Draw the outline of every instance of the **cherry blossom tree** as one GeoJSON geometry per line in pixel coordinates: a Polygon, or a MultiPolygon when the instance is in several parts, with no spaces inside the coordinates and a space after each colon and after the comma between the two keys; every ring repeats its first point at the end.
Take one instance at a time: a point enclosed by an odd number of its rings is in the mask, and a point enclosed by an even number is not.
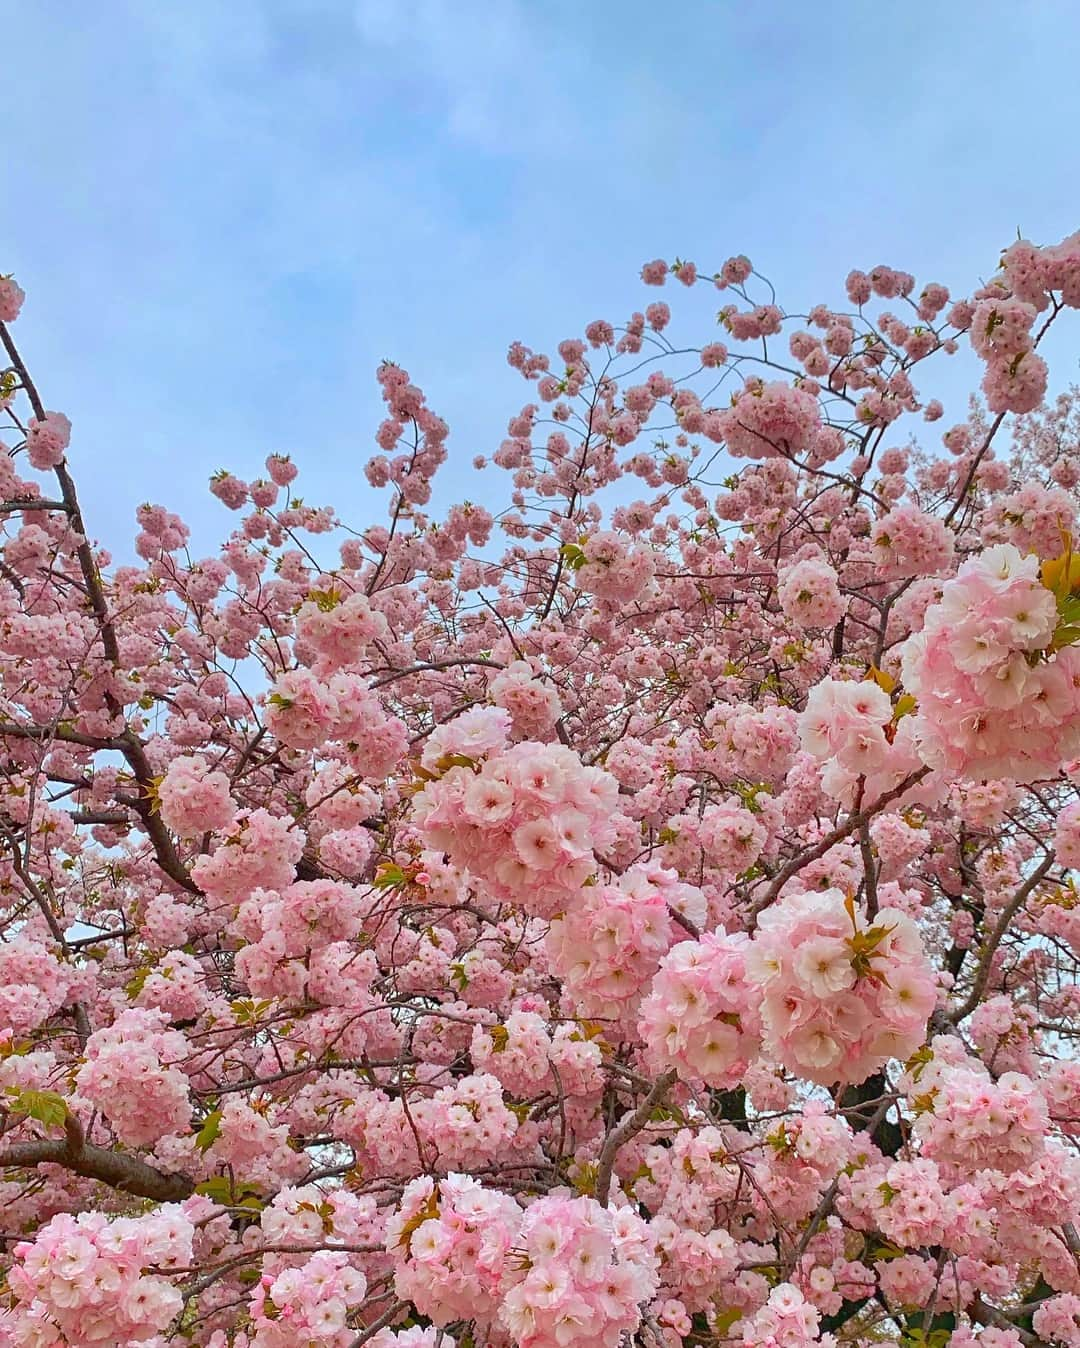
{"type": "Polygon", "coordinates": [[[718,329],[695,346],[658,299],[620,325],[598,320],[547,356],[514,342],[508,359],[531,388],[479,478],[490,505],[433,506],[433,481],[448,462],[448,428],[402,368],[377,372],[386,411],[366,480],[387,502],[382,522],[359,528],[296,495],[297,466],[277,452],[253,482],[223,470],[210,489],[238,523],[216,555],[193,555],[187,525],[164,505],[140,506],[133,564],[114,562],[83,515],[75,478],[97,467],[11,337],[23,291],[0,279],[1,403],[10,432],[0,462],[0,1137],[3,1261],[0,1346],[205,1345],[209,1348],[567,1348],[903,1342],[908,1348],[1080,1346],[1080,580],[1080,400],[1046,401],[1045,333],[1080,302],[1080,233],[1053,247],[1014,242],[990,282],[963,299],[887,265],[850,273],[836,301],[792,314],[742,255],[708,276],[689,262],[648,262],[641,280],[719,291],[718,329]],[[984,371],[968,415],[943,431],[936,372],[961,350],[984,371]]]}

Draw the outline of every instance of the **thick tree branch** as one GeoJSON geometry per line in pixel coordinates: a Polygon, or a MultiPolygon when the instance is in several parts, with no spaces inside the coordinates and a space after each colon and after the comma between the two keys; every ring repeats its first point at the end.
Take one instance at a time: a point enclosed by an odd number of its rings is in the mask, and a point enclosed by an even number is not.
{"type": "Polygon", "coordinates": [[[77,1119],[69,1114],[65,1124],[65,1140],[42,1140],[16,1143],[0,1152],[0,1169],[27,1169],[42,1164],[55,1164],[86,1178],[95,1180],[128,1194],[161,1202],[180,1202],[194,1192],[194,1181],[186,1175],[165,1173],[132,1156],[87,1143],[77,1119]]]}

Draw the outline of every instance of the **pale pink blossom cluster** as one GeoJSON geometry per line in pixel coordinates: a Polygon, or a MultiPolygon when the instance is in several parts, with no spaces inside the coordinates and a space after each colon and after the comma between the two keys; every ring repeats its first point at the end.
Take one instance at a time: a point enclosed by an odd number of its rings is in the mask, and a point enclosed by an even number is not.
{"type": "Polygon", "coordinates": [[[731,801],[722,801],[704,808],[696,822],[692,816],[679,816],[672,820],[672,826],[681,832],[685,830],[701,847],[706,865],[730,880],[749,870],[758,860],[768,840],[768,829],[759,814],[731,801]]]}
{"type": "Polygon", "coordinates": [[[111,1220],[99,1212],[59,1213],[39,1228],[33,1241],[16,1244],[8,1281],[16,1300],[10,1324],[12,1343],[24,1348],[86,1348],[144,1342],[164,1333],[183,1307],[181,1293],[169,1278],[145,1270],[190,1266],[194,1228],[178,1207],[164,1204],[145,1216],[111,1220]]]}
{"type": "Polygon", "coordinates": [[[1038,1080],[1040,1090],[1046,1101],[1050,1116],[1064,1133],[1074,1136],[1080,1132],[1080,1062],[1072,1058],[1052,1063],[1040,1073],[1038,1080]]]}
{"type": "Polygon", "coordinates": [[[779,575],[778,596],[783,614],[800,629],[833,628],[846,611],[849,602],[841,594],[835,569],[821,558],[807,558],[784,569],[779,575]]]}
{"type": "Polygon", "coordinates": [[[437,726],[425,740],[421,761],[426,771],[441,772],[446,766],[445,760],[452,756],[459,756],[476,760],[492,756],[507,748],[510,742],[512,721],[511,713],[504,708],[495,706],[482,706],[469,709],[437,726]]]}
{"type": "Polygon", "coordinates": [[[311,749],[329,740],[356,747],[358,767],[368,779],[377,781],[385,777],[404,755],[408,747],[408,731],[401,719],[390,714],[362,677],[344,671],[332,674],[323,682],[312,670],[296,669],[279,676],[267,698],[266,724],[285,745],[298,750],[311,749]]]}
{"type": "Polygon", "coordinates": [[[985,544],[1011,543],[1024,553],[1034,552],[1043,557],[1055,557],[1060,553],[1063,535],[1074,533],[1077,517],[1077,497],[1074,491],[1046,487],[1036,482],[1029,482],[1016,491],[999,497],[983,512],[981,534],[985,544]]]}
{"type": "Polygon", "coordinates": [[[0,322],[11,323],[17,320],[23,303],[25,299],[25,293],[11,275],[2,275],[0,279],[0,322]]]}
{"type": "Polygon", "coordinates": [[[777,381],[768,383],[756,379],[750,381],[720,418],[719,433],[732,456],[756,459],[797,456],[810,449],[821,426],[820,408],[816,397],[806,389],[777,381]]]}
{"type": "Polygon", "coordinates": [[[804,711],[799,715],[799,732],[805,749],[824,765],[819,782],[827,795],[842,802],[848,809],[876,800],[925,766],[917,752],[913,717],[899,718],[890,698],[873,680],[849,681],[824,678],[810,691],[804,711]]]}
{"type": "Polygon", "coordinates": [[[641,1305],[650,1301],[658,1286],[657,1260],[647,1223],[627,1206],[611,1212],[590,1197],[566,1198],[553,1195],[536,1200],[526,1212],[513,1248],[521,1251],[521,1271],[501,1301],[499,1319],[519,1348],[564,1348],[576,1344],[594,1344],[604,1348],[616,1348],[624,1335],[633,1333],[641,1322],[641,1305]]]}
{"type": "Polygon", "coordinates": [[[201,755],[184,755],[173,760],[157,787],[159,810],[163,823],[182,837],[193,838],[203,833],[227,829],[236,813],[228,775],[215,769],[201,755]]]}
{"type": "Polygon", "coordinates": [[[1022,556],[1014,546],[1002,543],[964,561],[955,577],[944,584],[940,602],[928,608],[924,627],[905,641],[901,660],[904,688],[919,700],[917,715],[912,718],[919,754],[928,765],[974,780],[1009,778],[1024,782],[1053,775],[1060,760],[1080,751],[1080,655],[1072,645],[1051,653],[1049,648],[1058,623],[1054,594],[1040,583],[1038,558],[1022,556]]]}
{"type": "Polygon", "coordinates": [[[437,1183],[425,1175],[406,1184],[397,1210],[386,1224],[386,1249],[395,1259],[394,1285],[398,1296],[413,1303],[419,1312],[441,1326],[468,1319],[487,1326],[494,1321],[510,1271],[511,1250],[521,1225],[521,1211],[509,1194],[483,1188],[477,1179],[452,1173],[437,1183]]]}
{"type": "Polygon", "coordinates": [[[370,646],[389,637],[390,629],[385,615],[373,608],[367,596],[361,593],[353,593],[342,598],[331,589],[325,594],[305,601],[296,615],[297,655],[315,665],[319,677],[327,678],[336,671],[357,664],[370,646]]]}
{"type": "Polygon", "coordinates": [[[28,424],[26,442],[27,454],[32,466],[40,471],[54,468],[60,464],[70,443],[71,422],[65,414],[49,410],[41,419],[34,417],[28,424]]]}
{"type": "Polygon", "coordinates": [[[1031,304],[1041,313],[1048,307],[1051,292],[1059,292],[1063,303],[1075,307],[1080,305],[1080,231],[1068,236],[1057,245],[1039,247],[1021,238],[1002,253],[1001,264],[1004,279],[1017,298],[1031,304]]]}
{"type": "Polygon", "coordinates": [[[528,661],[515,661],[493,678],[489,685],[489,694],[495,705],[507,711],[511,717],[513,735],[518,739],[539,741],[549,738],[561,714],[562,709],[558,694],[552,685],[542,681],[528,661]]]}
{"type": "Polygon", "coordinates": [[[131,1007],[121,1012],[111,1025],[95,1031],[86,1043],[83,1065],[78,1069],[75,1082],[79,1095],[100,1110],[122,1142],[133,1146],[144,1145],[185,1129],[192,1115],[189,1079],[178,1065],[188,1059],[191,1050],[185,1035],[170,1027],[169,1017],[161,1011],[131,1007]]]}
{"type": "MultiPolygon", "coordinates": [[[[496,1076],[478,1072],[428,1094],[415,1094],[404,1104],[400,1097],[389,1099],[380,1091],[366,1091],[341,1113],[335,1132],[369,1156],[378,1174],[398,1176],[412,1175],[420,1168],[444,1173],[479,1170],[506,1156],[515,1143],[519,1128],[518,1116],[504,1103],[502,1086],[496,1076]]],[[[531,1130],[522,1128],[522,1137],[528,1139],[531,1130]]]]}
{"type": "Polygon", "coordinates": [[[1021,800],[1021,792],[1015,782],[1004,780],[990,780],[981,782],[963,782],[956,785],[953,792],[955,804],[964,823],[973,830],[989,830],[1001,824],[1009,813],[1021,800]]]}
{"type": "Polygon", "coordinates": [[[630,603],[639,598],[654,576],[655,562],[651,550],[643,546],[629,544],[626,538],[615,532],[597,532],[590,535],[582,546],[583,562],[576,571],[576,583],[579,589],[617,603],[630,603]]]}
{"type": "Polygon", "coordinates": [[[226,1166],[260,1189],[273,1190],[283,1183],[296,1180],[306,1170],[304,1159],[288,1146],[289,1126],[281,1117],[280,1111],[263,1101],[257,1101],[259,1108],[235,1094],[221,1104],[214,1141],[204,1154],[214,1167],[226,1166]]]}
{"type": "Polygon", "coordinates": [[[1031,329],[1037,316],[1036,307],[1016,298],[982,299],[975,307],[971,317],[969,330],[972,347],[988,364],[982,385],[990,410],[997,413],[1005,412],[1026,413],[1040,405],[1046,390],[1048,370],[1045,361],[1035,353],[1031,329]]]}
{"type": "Polygon", "coordinates": [[[67,1001],[73,984],[72,971],[41,943],[26,934],[21,933],[9,943],[0,945],[0,1024],[19,1034],[24,1034],[40,1026],[67,1001]]]}
{"type": "MultiPolygon", "coordinates": [[[[674,1292],[686,1310],[693,1312],[707,1309],[718,1296],[729,1292],[738,1274],[739,1247],[729,1232],[721,1227],[703,1232],[682,1225],[668,1216],[659,1216],[650,1221],[650,1229],[660,1261],[660,1276],[663,1289],[674,1292]]],[[[685,1214],[680,1213],[680,1218],[685,1221],[685,1214]]]]}
{"type": "Polygon", "coordinates": [[[586,885],[569,905],[565,914],[552,921],[546,942],[553,968],[560,977],[576,1013],[632,1025],[640,1002],[663,956],[673,944],[675,926],[668,908],[676,907],[697,924],[705,915],[703,896],[669,870],[634,867],[611,884],[586,885]]]}
{"type": "Polygon", "coordinates": [[[339,1251],[323,1250],[315,1253],[300,1266],[283,1269],[277,1276],[264,1275],[256,1288],[250,1307],[252,1329],[251,1348],[293,1348],[300,1343],[311,1342],[331,1348],[344,1348],[356,1338],[347,1321],[348,1313],[363,1301],[367,1286],[365,1274],[350,1265],[348,1254],[339,1251]]]}
{"type": "MultiPolygon", "coordinates": [[[[253,952],[249,958],[265,957],[272,961],[297,960],[334,943],[348,941],[359,934],[369,903],[362,891],[347,883],[325,879],[309,881],[297,881],[276,891],[257,888],[240,905],[230,930],[251,944],[240,955],[253,952]]],[[[366,964],[364,952],[356,952],[357,958],[366,964]]],[[[287,980],[286,971],[280,970],[280,976],[287,980]]],[[[368,980],[373,976],[373,968],[368,970],[368,980]]]]}
{"type": "Polygon", "coordinates": [[[281,890],[294,879],[296,865],[303,854],[304,836],[291,817],[278,816],[260,808],[241,812],[211,852],[198,857],[192,868],[194,880],[212,897],[221,901],[238,902],[248,897],[255,889],[281,890]]]}
{"type": "Polygon", "coordinates": [[[1080,1348],[1080,1295],[1070,1292],[1046,1298],[1035,1310],[1032,1321],[1033,1329],[1041,1338],[1062,1343],[1068,1348],[1080,1348]]]}
{"type": "Polygon", "coordinates": [[[740,1082],[748,1067],[759,1055],[761,1026],[757,1006],[759,992],[746,976],[750,939],[743,933],[727,935],[720,931],[704,934],[700,940],[680,942],[664,957],[642,1007],[638,1027],[649,1056],[660,1071],[673,1066],[684,1080],[728,1090],[740,1082]]]}
{"type": "Polygon", "coordinates": [[[476,1026],[472,1034],[470,1055],[477,1071],[497,1078],[507,1093],[517,1098],[528,1099],[550,1092],[557,1081],[565,1095],[587,1095],[602,1088],[603,1082],[601,1049],[596,1042],[586,1038],[574,1024],[559,1025],[550,1035],[545,1019],[535,1011],[516,1010],[500,1026],[476,1026]]]}
{"type": "Polygon", "coordinates": [[[921,1155],[913,1160],[875,1160],[868,1164],[855,1164],[840,1180],[841,1210],[846,1220],[858,1229],[879,1231],[892,1243],[902,1247],[936,1245],[946,1241],[964,1252],[986,1248],[993,1231],[991,1206],[977,1187],[967,1182],[956,1183],[954,1174],[951,1187],[945,1171],[933,1160],[921,1155]]]}
{"type": "Polygon", "coordinates": [[[915,924],[899,910],[881,910],[872,923],[839,889],[793,894],[762,911],[748,960],[748,976],[761,992],[761,1011],[766,1051],[803,1078],[830,1086],[839,1081],[860,1082],[890,1058],[907,1059],[923,1041],[927,1019],[936,1002],[936,985],[915,924]]]}
{"type": "Polygon", "coordinates": [[[969,1024],[971,1039],[984,1061],[996,1076],[1009,1071],[1033,1075],[1037,1070],[1032,1048],[1034,1034],[1038,1021],[1038,1014],[1034,1008],[1019,1002],[1012,997],[1003,994],[985,999],[973,1012],[969,1024]]]}
{"type": "Polygon", "coordinates": [[[430,847],[447,852],[455,864],[468,870],[502,899],[519,905],[536,916],[551,917],[568,907],[597,866],[595,853],[613,839],[612,817],[618,805],[617,781],[601,768],[583,765],[579,757],[566,746],[524,741],[471,766],[453,766],[435,781],[428,782],[415,798],[414,819],[430,847]]]}
{"type": "Polygon", "coordinates": [[[1071,868],[1080,868],[1080,801],[1073,801],[1062,808],[1055,823],[1054,844],[1055,854],[1060,865],[1071,868]]]}
{"type": "Polygon", "coordinates": [[[899,505],[875,521],[870,532],[873,561],[880,574],[895,579],[938,575],[948,571],[953,563],[955,552],[955,536],[943,520],[911,505],[899,505]]]}
{"type": "MultiPolygon", "coordinates": [[[[312,1245],[324,1240],[356,1245],[382,1245],[385,1235],[385,1218],[372,1195],[358,1195],[341,1186],[308,1185],[282,1188],[262,1211],[259,1224],[268,1245],[312,1245]]],[[[275,1261],[292,1262],[297,1256],[286,1253],[265,1256],[264,1269],[273,1268],[275,1261]]]]}
{"type": "Polygon", "coordinates": [[[922,1070],[910,1094],[932,1105],[917,1117],[915,1127],[925,1156],[953,1166],[965,1174],[989,1167],[1007,1173],[1030,1165],[1043,1150],[1048,1123],[1047,1102],[1029,1077],[1012,1071],[1002,1073],[996,1080],[979,1063],[957,1064],[936,1058],[922,1070]]]}
{"type": "Polygon", "coordinates": [[[740,1326],[742,1341],[746,1348],[808,1348],[812,1344],[830,1344],[834,1342],[833,1336],[819,1334],[820,1317],[814,1305],[806,1299],[801,1291],[790,1283],[783,1283],[772,1289],[765,1305],[740,1326]]]}
{"type": "Polygon", "coordinates": [[[456,1348],[457,1340],[444,1329],[431,1326],[425,1328],[415,1325],[407,1328],[396,1330],[385,1328],[379,1331],[368,1341],[374,1348],[456,1348]]]}

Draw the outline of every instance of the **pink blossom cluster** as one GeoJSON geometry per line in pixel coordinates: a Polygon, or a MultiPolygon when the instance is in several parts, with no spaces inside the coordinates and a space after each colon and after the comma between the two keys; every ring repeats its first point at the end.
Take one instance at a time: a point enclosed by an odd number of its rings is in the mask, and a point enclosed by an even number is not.
{"type": "Polygon", "coordinates": [[[110,1025],[95,1031],[87,1041],[83,1064],[78,1070],[75,1083],[80,1096],[102,1112],[119,1139],[130,1146],[144,1145],[185,1129],[191,1117],[190,1082],[179,1064],[188,1059],[191,1050],[184,1034],[170,1027],[169,1017],[161,1011],[133,1007],[121,1012],[110,1025]]]}
{"type": "Polygon", "coordinates": [[[576,572],[576,583],[579,589],[617,603],[631,603],[639,597],[651,581],[654,571],[654,557],[648,548],[630,544],[616,532],[595,532],[588,537],[582,547],[583,560],[576,572]]]}
{"type": "Polygon", "coordinates": [[[74,981],[71,970],[39,941],[21,932],[13,941],[0,946],[0,1024],[18,1034],[24,1034],[39,1027],[69,999],[74,981]]]}
{"type": "Polygon", "coordinates": [[[790,1283],[783,1283],[773,1288],[765,1305],[740,1326],[742,1342],[748,1348],[808,1348],[812,1344],[827,1344],[835,1342],[832,1336],[819,1334],[820,1317],[813,1304],[807,1300],[801,1291],[790,1283]]]}
{"type": "Polygon", "coordinates": [[[780,382],[751,380],[735,398],[730,409],[721,414],[717,432],[733,456],[755,459],[798,456],[811,449],[822,425],[817,399],[808,390],[780,382]]]}
{"type": "Polygon", "coordinates": [[[846,611],[848,601],[841,595],[836,570],[822,559],[810,557],[782,570],[779,577],[778,596],[783,615],[801,629],[832,628],[846,611]]]}
{"type": "Polygon", "coordinates": [[[514,661],[504,670],[495,675],[489,685],[489,694],[494,704],[510,713],[513,734],[517,739],[539,741],[547,739],[551,734],[562,711],[558,694],[554,688],[540,679],[527,661],[514,661]]]}
{"type": "Polygon", "coordinates": [[[1005,778],[1026,782],[1053,774],[1054,764],[1080,750],[1080,656],[1072,645],[1052,653],[1051,644],[1058,623],[1054,594],[1040,583],[1038,558],[1022,556],[1011,544],[994,545],[963,563],[955,577],[944,584],[940,601],[928,609],[923,629],[906,639],[901,664],[905,689],[919,700],[913,727],[921,757],[930,765],[970,779],[1005,778]]]}
{"type": "Polygon", "coordinates": [[[870,535],[874,566],[881,568],[881,574],[896,579],[939,575],[949,570],[954,561],[955,535],[941,519],[912,505],[897,505],[874,522],[870,535]]]}
{"type": "Polygon", "coordinates": [[[996,1080],[980,1065],[973,1062],[962,1066],[945,1061],[932,1061],[919,1075],[911,1093],[931,1106],[917,1117],[915,1127],[925,1156],[953,1166],[965,1174],[989,1167],[1007,1173],[1030,1165],[1043,1148],[1047,1127],[1047,1103],[1030,1078],[1017,1072],[1003,1072],[996,1080]]]}
{"type": "Polygon", "coordinates": [[[347,1321],[348,1314],[364,1300],[367,1280],[362,1272],[352,1267],[345,1252],[322,1250],[314,1254],[301,1265],[284,1269],[275,1276],[264,1275],[255,1290],[250,1311],[252,1327],[251,1348],[292,1348],[299,1343],[312,1342],[332,1348],[344,1348],[356,1338],[347,1321]]]}
{"type": "Polygon", "coordinates": [[[333,673],[327,681],[320,680],[312,670],[296,669],[279,676],[267,698],[266,724],[285,745],[298,750],[311,749],[328,740],[337,740],[356,746],[356,760],[369,780],[380,780],[398,763],[407,750],[408,733],[403,721],[390,714],[361,677],[347,672],[333,673]]]}
{"type": "Polygon", "coordinates": [[[1080,1295],[1070,1292],[1048,1298],[1035,1309],[1032,1322],[1034,1331],[1044,1339],[1060,1342],[1070,1348],[1080,1348],[1080,1295]]]}
{"type": "Polygon", "coordinates": [[[1073,307],[1080,305],[1080,231],[1068,236],[1057,245],[1039,247],[1021,238],[1002,253],[1001,266],[1004,279],[1017,298],[1032,305],[1041,313],[1047,308],[1051,292],[1059,292],[1064,303],[1073,307]]]}
{"type": "Polygon", "coordinates": [[[494,1322],[510,1271],[511,1249],[515,1245],[521,1222],[520,1208],[508,1194],[483,1188],[477,1179],[452,1173],[436,1184],[430,1177],[415,1178],[406,1185],[397,1209],[386,1226],[386,1249],[395,1259],[394,1283],[397,1294],[442,1327],[459,1320],[472,1320],[483,1326],[494,1322]]]}
{"type": "Polygon", "coordinates": [[[587,1095],[603,1087],[600,1046],[571,1024],[559,1025],[551,1035],[544,1017],[533,1011],[516,1010],[502,1024],[494,1026],[476,1026],[472,1033],[470,1055],[478,1072],[496,1077],[510,1096],[527,1099],[550,1092],[557,1081],[566,1095],[587,1095]]]}
{"type": "Polygon", "coordinates": [[[1015,491],[1000,496],[983,512],[981,534],[985,544],[1011,543],[1024,553],[1033,552],[1043,557],[1055,557],[1060,553],[1063,536],[1074,533],[1078,511],[1076,491],[1045,487],[1032,481],[1015,491]]]}
{"type": "Polygon", "coordinates": [[[906,1059],[924,1040],[926,1021],[936,1002],[936,987],[916,924],[900,911],[882,909],[872,923],[839,889],[792,894],[761,913],[746,971],[760,992],[765,1049],[799,1076],[825,1085],[863,1080],[890,1058],[906,1059]]]}
{"type": "Polygon", "coordinates": [[[749,870],[758,860],[768,840],[769,830],[761,815],[761,803],[755,802],[758,814],[730,800],[706,806],[695,823],[692,816],[679,816],[671,822],[678,827],[680,838],[683,832],[700,844],[706,865],[730,880],[749,870]]]}
{"type": "Polygon", "coordinates": [[[68,417],[61,412],[49,411],[42,418],[35,417],[28,423],[26,443],[27,454],[32,466],[40,472],[54,468],[60,464],[70,443],[71,423],[68,417]]]}
{"type": "MultiPolygon", "coordinates": [[[[379,1174],[401,1176],[415,1173],[418,1167],[443,1173],[481,1169],[506,1156],[520,1130],[517,1116],[504,1102],[502,1086],[496,1076],[478,1072],[427,1094],[417,1093],[405,1103],[399,1098],[389,1099],[377,1092],[366,1092],[342,1113],[336,1132],[370,1157],[379,1174]]],[[[526,1153],[530,1130],[522,1127],[522,1151],[526,1153]]]]}
{"type": "Polygon", "coordinates": [[[164,1333],[183,1306],[181,1293],[171,1279],[147,1268],[164,1271],[191,1265],[194,1228],[178,1207],[167,1204],[142,1217],[110,1219],[100,1212],[59,1213],[39,1228],[32,1242],[19,1242],[8,1280],[16,1301],[8,1323],[12,1343],[30,1348],[56,1348],[141,1343],[164,1333]]]}
{"type": "Polygon", "coordinates": [[[616,883],[585,886],[551,926],[546,940],[552,966],[559,976],[576,1013],[632,1024],[640,1001],[663,956],[673,944],[675,927],[670,910],[675,908],[696,923],[705,919],[704,902],[700,892],[680,881],[674,871],[634,867],[619,877],[616,883]]]}
{"type": "Polygon", "coordinates": [[[328,677],[339,670],[356,665],[371,645],[387,639],[390,634],[389,624],[384,614],[373,608],[367,596],[361,593],[353,593],[342,598],[331,589],[328,594],[304,601],[296,616],[296,642],[298,655],[309,657],[320,677],[328,677]]]}
{"type": "Polygon", "coordinates": [[[1047,365],[1035,352],[1031,330],[1037,315],[1035,306],[1016,298],[987,298],[976,304],[970,320],[970,338],[973,349],[988,363],[982,385],[990,411],[1023,413],[1031,411],[1041,403],[1047,385],[1047,365]]]}
{"type": "Polygon", "coordinates": [[[11,275],[2,275],[0,279],[0,321],[7,323],[16,322],[25,298],[25,293],[11,275]]]}
{"type": "Polygon", "coordinates": [[[157,788],[160,815],[166,826],[185,838],[195,837],[205,832],[212,832],[226,829],[235,817],[236,807],[231,795],[230,782],[225,773],[213,769],[204,757],[197,755],[184,755],[172,760],[157,788]]]}
{"type": "Polygon", "coordinates": [[[661,1289],[675,1293],[685,1313],[705,1310],[715,1302],[715,1298],[729,1295],[738,1273],[739,1247],[729,1232],[722,1228],[702,1232],[682,1225],[670,1216],[659,1216],[650,1221],[650,1229],[660,1261],[661,1289]]]}
{"type": "Polygon", "coordinates": [[[292,879],[304,848],[303,836],[289,817],[273,815],[267,810],[258,809],[241,812],[212,852],[199,857],[192,869],[194,877],[207,893],[219,899],[236,901],[247,896],[255,889],[283,889],[292,879]]]}
{"type": "Polygon", "coordinates": [[[720,931],[704,934],[699,941],[682,941],[664,957],[642,1007],[638,1027],[649,1056],[660,1071],[674,1066],[684,1080],[701,1082],[715,1089],[729,1089],[738,1084],[759,1053],[761,1025],[757,1007],[759,993],[746,976],[750,939],[740,932],[730,936],[720,931]]]}
{"type": "Polygon", "coordinates": [[[1065,867],[1080,868],[1080,801],[1073,801],[1063,807],[1056,819],[1054,837],[1054,850],[1060,864],[1065,867]]]}
{"type": "Polygon", "coordinates": [[[525,741],[468,766],[452,766],[435,781],[428,782],[415,798],[414,818],[429,846],[446,851],[456,865],[466,869],[500,898],[519,905],[537,916],[550,917],[567,908],[596,868],[596,852],[613,839],[612,816],[617,804],[617,783],[601,768],[584,766],[573,751],[561,745],[525,741]]]}
{"type": "Polygon", "coordinates": [[[811,690],[798,723],[803,747],[824,765],[819,782],[828,795],[843,802],[848,809],[878,799],[925,766],[917,751],[914,719],[900,716],[902,711],[874,680],[853,681],[824,678],[811,690]]]}
{"type": "Polygon", "coordinates": [[[632,1334],[641,1323],[641,1304],[650,1301],[658,1286],[657,1262],[652,1238],[645,1222],[627,1206],[610,1212],[590,1197],[566,1198],[553,1195],[535,1200],[526,1212],[513,1248],[521,1251],[521,1271],[501,1301],[499,1319],[519,1348],[564,1348],[568,1344],[589,1343],[616,1348],[624,1334],[632,1334]]]}

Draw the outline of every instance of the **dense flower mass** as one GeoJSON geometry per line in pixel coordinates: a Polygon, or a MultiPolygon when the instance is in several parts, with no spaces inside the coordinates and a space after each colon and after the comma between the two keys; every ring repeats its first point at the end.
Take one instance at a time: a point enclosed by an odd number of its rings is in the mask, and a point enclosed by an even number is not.
{"type": "Polygon", "coordinates": [[[77,425],[42,401],[11,331],[26,301],[15,279],[0,275],[1,412],[9,422],[0,485],[0,1348],[811,1348],[1080,1348],[1080,898],[1080,395],[1071,389],[1048,401],[1044,335],[1080,305],[1080,232],[1052,246],[1013,242],[990,280],[968,295],[885,264],[850,270],[832,300],[786,308],[747,257],[647,262],[643,285],[680,284],[616,323],[601,316],[544,353],[514,341],[507,357],[529,392],[478,457],[477,501],[441,505],[451,431],[404,368],[384,362],[376,376],[385,409],[363,477],[381,503],[359,522],[302,499],[301,463],[280,452],[214,474],[213,510],[231,513],[223,546],[199,557],[188,525],[163,504],[140,504],[131,545],[106,553],[78,501],[88,456],[77,425]],[[981,393],[956,407],[936,371],[962,347],[982,366],[981,393]],[[717,328],[696,345],[680,301],[693,286],[724,292],[717,328]]]}
{"type": "Polygon", "coordinates": [[[903,912],[879,910],[872,924],[839,889],[790,895],[761,914],[750,957],[749,976],[758,989],[767,1050],[799,1077],[826,1085],[839,1081],[862,1082],[889,1059],[905,1060],[921,1045],[936,998],[935,982],[916,926],[903,912]]]}

